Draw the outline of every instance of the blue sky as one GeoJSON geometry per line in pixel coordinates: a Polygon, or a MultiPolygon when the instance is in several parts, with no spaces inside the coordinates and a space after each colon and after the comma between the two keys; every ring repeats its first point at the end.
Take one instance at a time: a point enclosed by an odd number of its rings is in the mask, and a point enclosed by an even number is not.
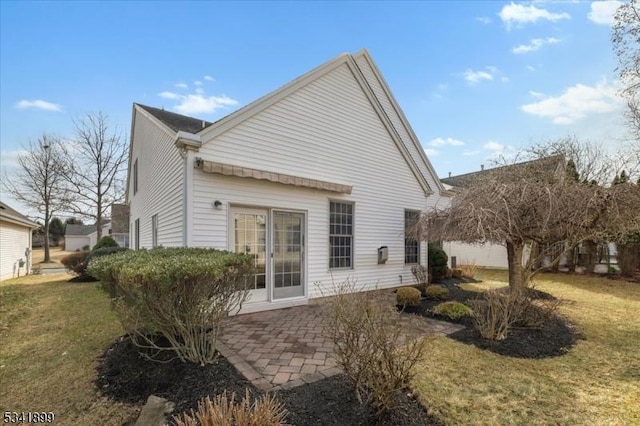
{"type": "MultiPolygon", "coordinates": [[[[508,154],[529,143],[570,135],[614,145],[624,136],[621,101],[617,98],[616,63],[610,40],[610,19],[618,1],[571,2],[543,1],[526,2],[232,2],[0,2],[0,138],[2,169],[10,173],[21,145],[46,132],[69,138],[73,132],[72,118],[101,109],[128,135],[133,101],[209,120],[218,119],[341,53],[368,48],[440,176],[475,171],[498,153],[508,154]]],[[[12,202],[3,192],[2,201],[12,202]]]]}

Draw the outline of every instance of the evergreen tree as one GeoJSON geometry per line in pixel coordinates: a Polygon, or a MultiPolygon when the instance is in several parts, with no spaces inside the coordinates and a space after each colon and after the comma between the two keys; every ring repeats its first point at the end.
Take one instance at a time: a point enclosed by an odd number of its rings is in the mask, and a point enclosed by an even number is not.
{"type": "Polygon", "coordinates": [[[49,236],[54,245],[58,245],[59,241],[64,237],[65,232],[65,228],[60,218],[54,217],[49,224],[49,236]]]}

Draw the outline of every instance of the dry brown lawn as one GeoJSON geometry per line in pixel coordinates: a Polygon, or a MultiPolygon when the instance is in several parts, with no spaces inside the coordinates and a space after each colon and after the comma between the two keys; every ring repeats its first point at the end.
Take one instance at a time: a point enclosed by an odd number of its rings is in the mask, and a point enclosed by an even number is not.
{"type": "Polygon", "coordinates": [[[68,283],[69,274],[35,275],[0,282],[0,411],[52,411],[56,417],[56,425],[121,425],[136,418],[139,408],[109,401],[99,395],[94,384],[96,359],[115,338],[123,332],[119,323],[110,310],[107,296],[93,283],[68,283]]]}
{"type": "Polygon", "coordinates": [[[64,250],[60,247],[50,247],[50,263],[44,263],[44,248],[37,248],[33,249],[32,253],[33,265],[38,265],[42,267],[60,267],[60,260],[67,255],[73,253],[64,250]]]}
{"type": "MultiPolygon", "coordinates": [[[[422,364],[416,386],[420,398],[448,424],[535,425],[640,425],[640,310],[640,284],[612,280],[604,278],[554,274],[540,275],[536,283],[537,288],[568,301],[560,311],[568,317],[585,337],[565,356],[542,359],[519,359],[506,357],[445,338],[434,339],[428,360],[422,364]]],[[[505,271],[481,271],[477,274],[486,283],[466,287],[480,289],[505,285],[507,279],[505,271]]]]}

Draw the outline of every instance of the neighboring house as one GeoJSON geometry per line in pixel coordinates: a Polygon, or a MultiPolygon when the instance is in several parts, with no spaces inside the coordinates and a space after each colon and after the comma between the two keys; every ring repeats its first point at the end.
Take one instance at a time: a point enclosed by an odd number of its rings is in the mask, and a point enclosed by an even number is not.
{"type": "MultiPolygon", "coordinates": [[[[123,204],[112,204],[111,209],[111,219],[105,221],[102,230],[102,236],[111,236],[122,247],[129,247],[129,221],[128,206],[123,204]]],[[[70,251],[78,251],[87,246],[92,249],[98,241],[96,225],[75,225],[71,224],[66,226],[65,237],[65,250],[70,251]]]]}
{"type": "Polygon", "coordinates": [[[87,225],[67,224],[65,231],[65,251],[79,251],[86,247],[92,248],[97,243],[97,233],[95,225],[87,225]]]}
{"type": "Polygon", "coordinates": [[[133,107],[127,198],[130,208],[130,238],[133,249],[166,246],[210,247],[252,254],[258,271],[254,278],[250,301],[242,310],[248,312],[297,305],[331,291],[332,284],[351,279],[364,289],[392,287],[412,282],[411,266],[420,263],[426,266],[426,244],[404,238],[404,224],[418,212],[436,206],[444,190],[414,133],[369,54],[364,50],[354,55],[343,54],[231,114],[213,123],[138,104],[133,107]]]}
{"type": "Polygon", "coordinates": [[[19,275],[23,275],[30,271],[32,261],[31,250],[32,239],[31,235],[33,230],[40,226],[4,203],[0,202],[0,280],[8,279],[19,275]]]}
{"type": "MultiPolygon", "coordinates": [[[[456,241],[443,241],[442,246],[449,257],[449,266],[454,267],[461,264],[470,263],[487,268],[508,269],[507,253],[506,246],[492,243],[474,244],[469,244],[456,241]]],[[[483,175],[504,167],[512,168],[523,167],[536,163],[536,169],[544,171],[547,176],[559,176],[565,172],[564,156],[552,156],[546,158],[513,164],[492,169],[484,169],[484,165],[479,171],[440,179],[443,186],[449,190],[447,202],[443,202],[439,207],[448,207],[455,193],[470,185],[477,179],[483,175]]],[[[527,251],[524,256],[528,256],[527,251]]]]}

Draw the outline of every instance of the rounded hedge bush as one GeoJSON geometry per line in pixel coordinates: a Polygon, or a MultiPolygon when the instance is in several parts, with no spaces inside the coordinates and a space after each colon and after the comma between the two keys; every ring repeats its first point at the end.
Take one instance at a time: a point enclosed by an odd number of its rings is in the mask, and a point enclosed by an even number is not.
{"type": "Polygon", "coordinates": [[[411,287],[399,287],[396,292],[396,304],[405,307],[418,307],[420,304],[421,293],[418,289],[411,287]]]}
{"type": "Polygon", "coordinates": [[[448,289],[442,286],[436,285],[432,285],[426,288],[425,294],[426,292],[426,297],[432,300],[446,300],[449,295],[448,289]]]}
{"type": "Polygon", "coordinates": [[[93,251],[104,248],[109,247],[119,247],[118,243],[117,243],[113,237],[109,236],[103,236],[97,243],[93,248],[93,251]]]}
{"type": "Polygon", "coordinates": [[[456,301],[450,301],[439,304],[432,309],[435,314],[441,315],[450,319],[455,320],[459,319],[465,316],[471,316],[473,312],[471,308],[464,304],[456,301]]]}

